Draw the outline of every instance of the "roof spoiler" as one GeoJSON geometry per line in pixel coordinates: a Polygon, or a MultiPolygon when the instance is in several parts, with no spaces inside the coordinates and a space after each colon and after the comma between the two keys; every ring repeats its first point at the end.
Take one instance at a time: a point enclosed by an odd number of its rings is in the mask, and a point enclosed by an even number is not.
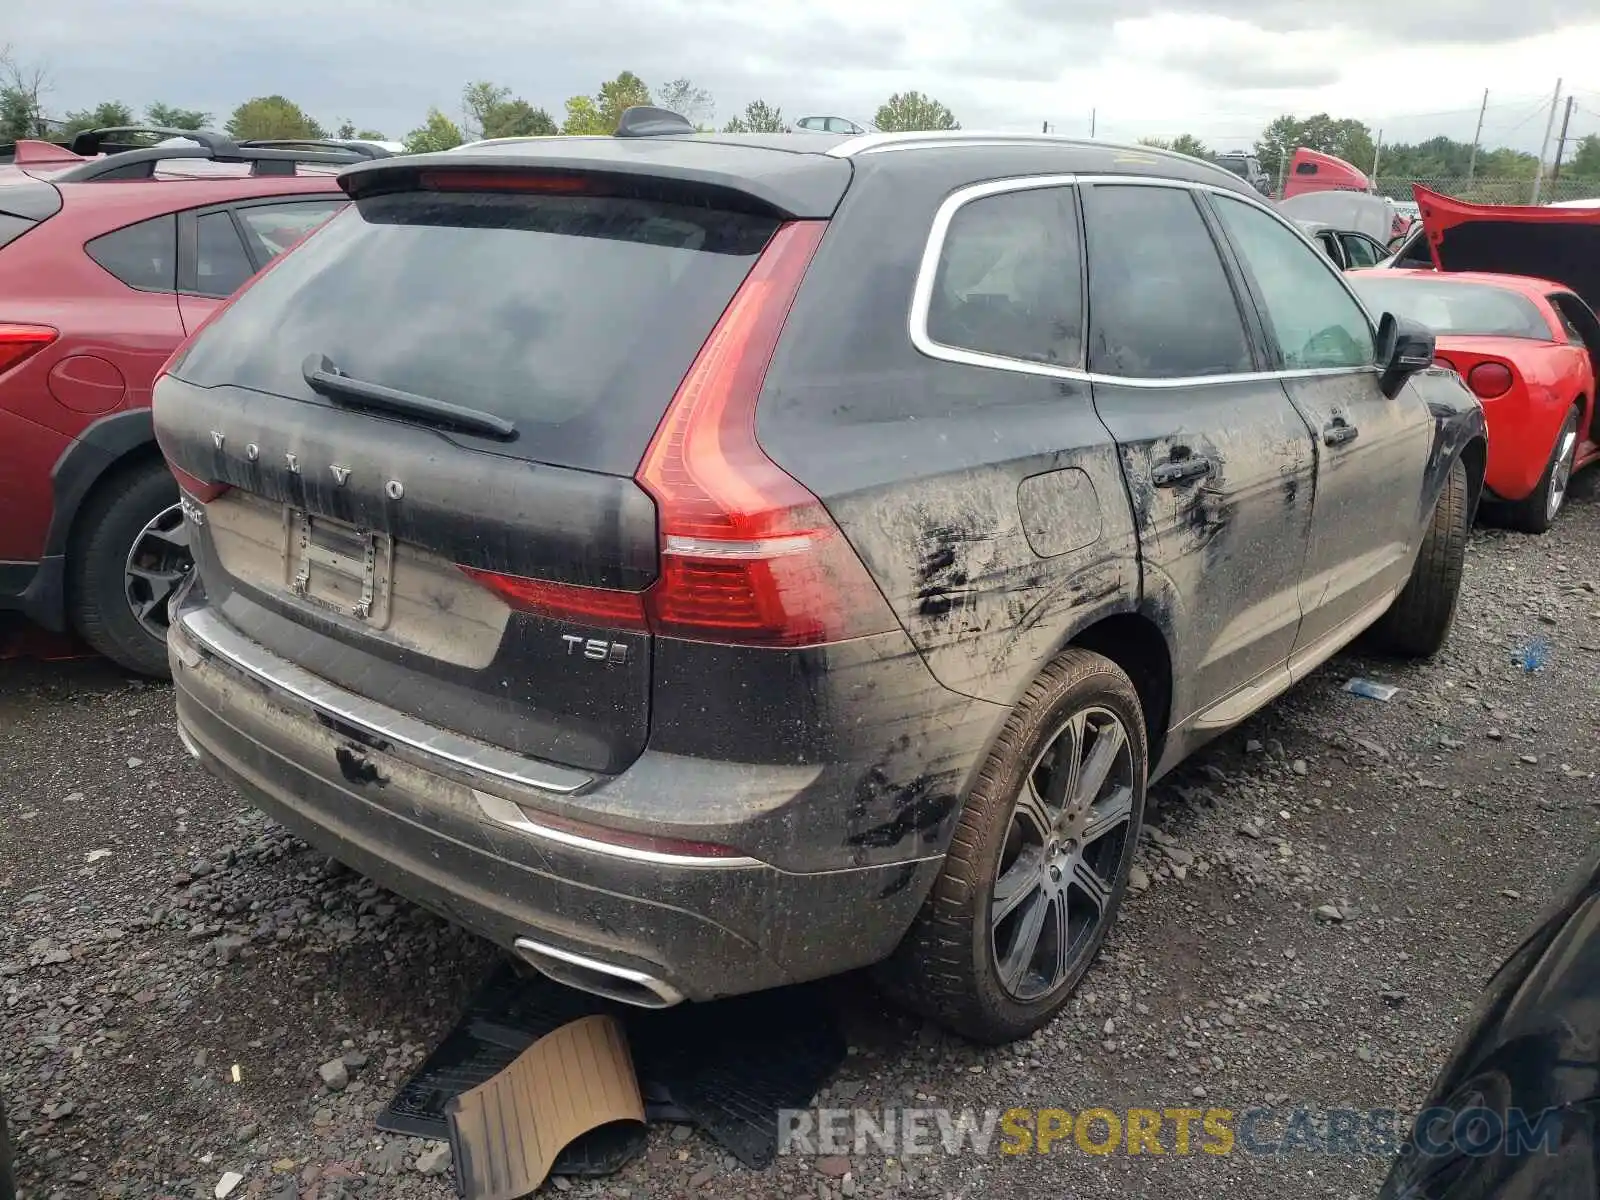
{"type": "Polygon", "coordinates": [[[15,143],[12,159],[13,164],[19,166],[37,166],[51,164],[71,164],[85,161],[85,156],[76,153],[62,144],[33,139],[22,139],[15,143]]]}

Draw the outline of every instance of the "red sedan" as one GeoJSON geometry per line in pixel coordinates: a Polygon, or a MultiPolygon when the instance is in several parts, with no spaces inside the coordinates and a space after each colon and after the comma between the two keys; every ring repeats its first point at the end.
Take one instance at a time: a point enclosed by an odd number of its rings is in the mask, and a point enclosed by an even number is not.
{"type": "Polygon", "coordinates": [[[1457,371],[1482,402],[1490,432],[1485,497],[1514,527],[1537,534],[1549,528],[1565,502],[1572,472],[1600,460],[1600,419],[1596,410],[1596,378],[1600,371],[1600,322],[1578,294],[1558,283],[1515,275],[1395,269],[1352,271],[1346,275],[1370,310],[1411,317],[1436,331],[1436,364],[1457,371]]]}

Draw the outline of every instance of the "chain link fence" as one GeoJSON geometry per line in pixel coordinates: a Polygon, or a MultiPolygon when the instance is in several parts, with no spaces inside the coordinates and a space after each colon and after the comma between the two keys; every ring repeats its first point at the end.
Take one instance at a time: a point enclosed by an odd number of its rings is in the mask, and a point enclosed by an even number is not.
{"type": "MultiPolygon", "coordinates": [[[[1471,202],[1526,205],[1532,198],[1533,178],[1477,177],[1469,180],[1465,177],[1438,177],[1426,178],[1380,175],[1374,182],[1379,193],[1396,201],[1412,201],[1412,184],[1419,184],[1431,190],[1471,202]]],[[[1600,178],[1573,178],[1563,177],[1553,181],[1546,178],[1540,188],[1540,203],[1600,197],[1600,178]]]]}

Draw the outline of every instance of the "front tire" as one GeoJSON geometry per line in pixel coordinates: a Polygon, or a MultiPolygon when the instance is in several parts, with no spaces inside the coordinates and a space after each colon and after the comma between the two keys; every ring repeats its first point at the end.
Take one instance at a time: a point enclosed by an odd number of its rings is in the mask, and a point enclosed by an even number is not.
{"type": "Polygon", "coordinates": [[[1459,457],[1452,465],[1408,582],[1372,630],[1374,639],[1380,649],[1405,658],[1430,658],[1444,645],[1453,622],[1464,566],[1465,549],[1469,531],[1469,491],[1466,465],[1459,457]]]}
{"type": "Polygon", "coordinates": [[[1073,647],[1044,669],[1009,719],[970,793],[939,876],[918,918],[881,974],[889,991],[903,1003],[975,1042],[999,1044],[1025,1036],[1046,1023],[1070,996],[1093,961],[1123,899],[1143,816],[1148,772],[1148,744],[1139,697],[1125,672],[1101,655],[1073,647]]]}
{"type": "Polygon", "coordinates": [[[101,484],[80,516],[81,535],[75,540],[71,561],[71,614],[76,631],[89,645],[126,669],[157,678],[168,675],[166,648],[167,602],[192,567],[188,546],[188,532],[179,503],[177,484],[163,463],[135,465],[101,484]]]}
{"type": "Polygon", "coordinates": [[[1506,521],[1512,528],[1531,534],[1542,534],[1550,529],[1565,503],[1579,439],[1578,430],[1581,413],[1579,407],[1574,406],[1558,434],[1545,470],[1533,492],[1522,500],[1506,506],[1506,521]]]}

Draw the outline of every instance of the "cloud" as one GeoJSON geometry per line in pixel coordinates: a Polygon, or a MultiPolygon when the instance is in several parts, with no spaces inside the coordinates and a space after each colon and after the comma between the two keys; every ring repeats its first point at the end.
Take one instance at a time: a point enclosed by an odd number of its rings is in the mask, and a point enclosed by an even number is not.
{"type": "Polygon", "coordinates": [[[1274,34],[1340,30],[1360,33],[1370,41],[1377,34],[1392,41],[1421,36],[1436,44],[1511,40],[1543,34],[1573,24],[1572,6],[1552,0],[1534,0],[1525,4],[1508,4],[1501,0],[1434,0],[1430,3],[1397,4],[1389,0],[1345,0],[1341,5],[1322,0],[1092,0],[1068,5],[1055,0],[1005,0],[1013,10],[1040,24],[1107,26],[1117,21],[1167,15],[1216,17],[1244,22],[1274,34]]]}
{"type": "Polygon", "coordinates": [[[421,123],[430,105],[458,116],[462,85],[479,78],[494,81],[559,118],[569,95],[588,94],[626,68],[653,85],[684,76],[711,93],[722,121],[760,97],[790,116],[837,114],[868,121],[891,92],[916,89],[941,99],[967,128],[1038,129],[1042,120],[1086,134],[1095,109],[1102,136],[1197,134],[1209,140],[1246,143],[1272,116],[1289,111],[1359,115],[1466,109],[1459,122],[1417,129],[1469,137],[1483,86],[1493,87],[1508,128],[1560,76],[1588,78],[1600,56],[1600,25],[1569,24],[1559,36],[1533,36],[1559,26],[1564,12],[1548,0],[1507,8],[1501,0],[1440,0],[1424,5],[1371,0],[1096,0],[672,0],[614,0],[599,12],[586,0],[484,0],[446,7],[435,0],[278,0],[268,7],[211,0],[14,0],[4,36],[24,61],[48,65],[55,87],[45,100],[54,115],[115,98],[140,108],[155,100],[210,111],[220,122],[247,97],[282,92],[327,125],[347,119],[398,137],[421,123]]]}
{"type": "Polygon", "coordinates": [[[1115,33],[1129,58],[1143,59],[1209,87],[1248,92],[1318,89],[1337,83],[1342,76],[1341,64],[1361,48],[1348,37],[1333,30],[1315,33],[1270,33],[1248,22],[1208,15],[1191,17],[1169,16],[1119,23],[1115,33]]]}

